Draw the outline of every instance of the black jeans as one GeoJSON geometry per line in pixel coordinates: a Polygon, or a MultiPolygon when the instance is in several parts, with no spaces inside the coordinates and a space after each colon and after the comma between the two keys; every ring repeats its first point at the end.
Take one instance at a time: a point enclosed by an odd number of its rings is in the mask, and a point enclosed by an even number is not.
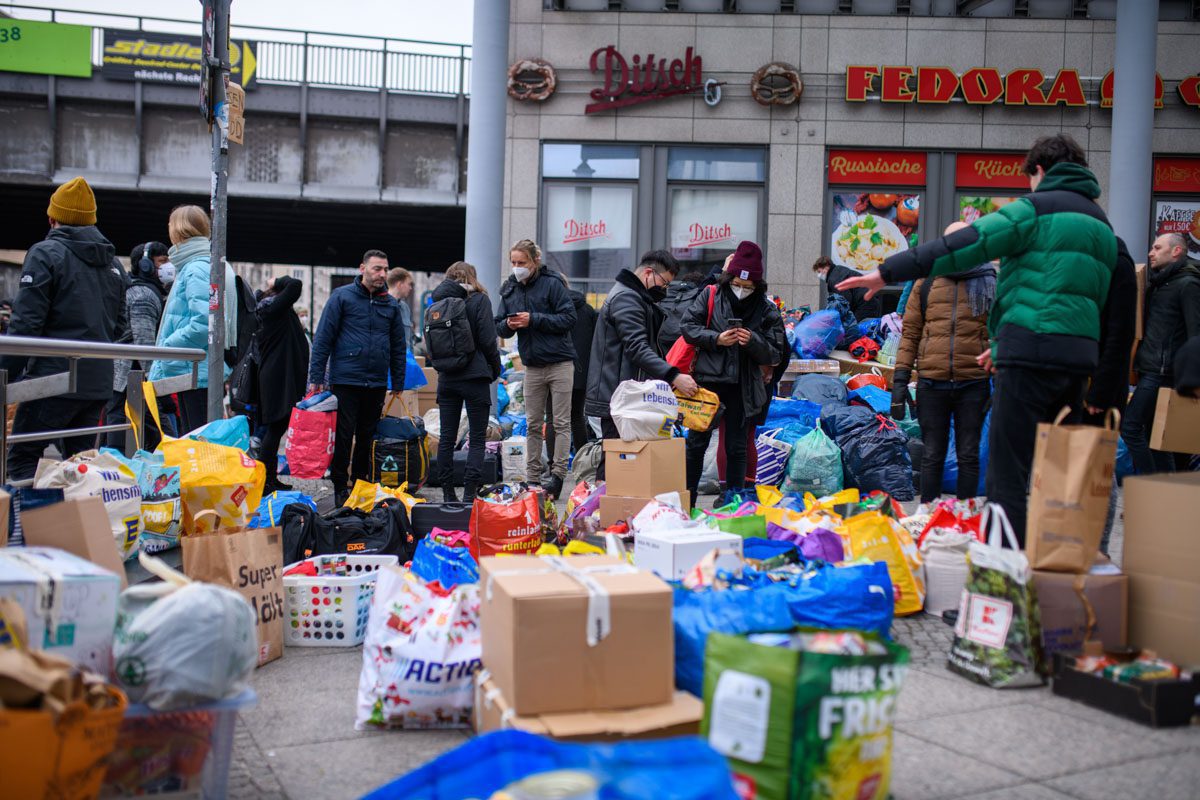
{"type": "Polygon", "coordinates": [[[383,387],[365,387],[346,385],[333,385],[329,388],[338,399],[335,446],[330,468],[332,481],[335,493],[348,489],[353,481],[358,479],[369,480],[371,475],[371,449],[377,423],[381,415],[387,390],[383,387]]]}
{"type": "Polygon", "coordinates": [[[289,417],[284,417],[265,426],[266,431],[259,449],[259,460],[265,465],[266,486],[278,481],[278,452],[281,441],[289,426],[289,417]]]}
{"type": "Polygon", "coordinates": [[[1007,366],[998,369],[995,376],[989,444],[989,461],[986,483],[988,500],[999,504],[1005,511],[1013,527],[1018,543],[1024,548],[1029,485],[1038,423],[1051,422],[1065,405],[1077,410],[1067,421],[1077,421],[1087,382],[1087,377],[1064,372],[1007,366]]]}
{"type": "MultiPolygon", "coordinates": [[[[19,404],[14,417],[12,433],[37,433],[97,426],[100,422],[107,402],[103,399],[72,399],[52,397],[19,404]]],[[[97,434],[67,437],[57,440],[46,440],[13,444],[10,448],[7,459],[8,481],[33,479],[39,460],[50,442],[55,442],[62,458],[66,459],[80,452],[95,448],[97,444],[97,434]]]]}
{"type": "MultiPolygon", "coordinates": [[[[724,449],[726,460],[725,485],[727,490],[745,489],[747,466],[747,434],[748,422],[745,417],[741,386],[737,384],[716,384],[703,387],[714,392],[725,406],[724,422],[725,426],[720,444],[724,449]]],[[[691,494],[693,504],[697,502],[698,487],[702,476],[705,454],[711,442],[712,430],[705,432],[688,431],[686,446],[686,471],[687,487],[691,494]]]]}
{"type": "Polygon", "coordinates": [[[438,444],[437,461],[441,486],[445,489],[453,488],[453,454],[458,438],[460,419],[465,404],[467,415],[469,439],[467,463],[464,475],[464,487],[477,490],[482,480],[482,468],[486,453],[487,429],[491,407],[490,383],[482,381],[449,381],[439,380],[437,396],[441,428],[438,444]]]}
{"type": "Polygon", "coordinates": [[[1140,375],[1122,420],[1120,433],[1132,458],[1136,475],[1173,471],[1174,459],[1171,453],[1151,450],[1149,442],[1155,416],[1159,387],[1173,387],[1173,380],[1159,375],[1140,375]]]}
{"type": "MultiPolygon", "coordinates": [[[[128,422],[125,407],[127,399],[127,391],[114,391],[112,399],[106,407],[104,417],[104,425],[120,424],[128,422]]],[[[160,434],[147,412],[143,429],[144,440],[140,444],[140,449],[153,452],[161,441],[160,434]]],[[[105,434],[102,443],[107,446],[124,452],[126,440],[127,431],[118,431],[105,434]]]]}
{"type": "Polygon", "coordinates": [[[208,423],[207,412],[207,405],[208,391],[207,386],[177,393],[176,397],[180,418],[180,429],[178,435],[182,436],[208,423]]]}
{"type": "MultiPolygon", "coordinates": [[[[577,383],[572,391],[571,425],[572,433],[572,452],[576,452],[593,437],[587,423],[585,410],[586,396],[586,387],[580,387],[577,383]]],[[[554,442],[553,409],[553,397],[548,395],[546,411],[546,429],[545,441],[554,442]]]]}
{"type": "Polygon", "coordinates": [[[958,467],[957,498],[964,499],[976,497],[980,473],[979,447],[990,389],[987,379],[952,388],[937,388],[918,384],[917,397],[917,413],[924,447],[921,468],[921,503],[934,502],[942,494],[942,480],[952,417],[954,426],[956,453],[958,467]]]}

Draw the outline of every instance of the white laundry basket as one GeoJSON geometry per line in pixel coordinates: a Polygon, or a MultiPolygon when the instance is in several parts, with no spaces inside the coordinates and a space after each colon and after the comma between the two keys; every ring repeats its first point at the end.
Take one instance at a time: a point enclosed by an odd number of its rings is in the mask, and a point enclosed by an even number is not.
{"type": "Polygon", "coordinates": [[[347,574],[310,576],[285,574],[300,563],[287,566],[283,580],[285,597],[285,644],[295,646],[320,647],[344,647],[360,645],[365,637],[367,618],[379,570],[398,564],[398,557],[393,555],[325,555],[305,559],[320,568],[339,562],[345,562],[347,574]]]}

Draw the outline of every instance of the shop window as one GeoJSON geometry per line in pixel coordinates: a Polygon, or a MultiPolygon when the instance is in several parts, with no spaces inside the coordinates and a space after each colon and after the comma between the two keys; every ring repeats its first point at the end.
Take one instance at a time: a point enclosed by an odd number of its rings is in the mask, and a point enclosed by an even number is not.
{"type": "Polygon", "coordinates": [[[670,190],[669,239],[672,254],[682,262],[694,268],[706,269],[722,263],[727,255],[743,240],[759,241],[761,189],[693,188],[675,188],[670,190]]]}
{"type": "Polygon", "coordinates": [[[679,146],[670,148],[668,156],[667,180],[712,181],[728,181],[762,183],[765,177],[765,151],[758,149],[679,146]]]}
{"type": "Polygon", "coordinates": [[[544,191],[543,211],[545,222],[543,245],[544,261],[572,278],[612,279],[619,270],[632,264],[634,259],[634,216],[636,205],[636,188],[632,185],[609,185],[546,184],[544,191]]]}
{"type": "Polygon", "coordinates": [[[895,192],[834,192],[832,196],[831,218],[833,227],[830,243],[830,257],[834,263],[865,272],[877,269],[886,258],[917,244],[920,213],[920,195],[895,192]]]}
{"type": "Polygon", "coordinates": [[[587,180],[626,179],[637,179],[639,175],[639,147],[601,144],[545,144],[543,148],[543,160],[542,171],[543,177],[587,180]]]}

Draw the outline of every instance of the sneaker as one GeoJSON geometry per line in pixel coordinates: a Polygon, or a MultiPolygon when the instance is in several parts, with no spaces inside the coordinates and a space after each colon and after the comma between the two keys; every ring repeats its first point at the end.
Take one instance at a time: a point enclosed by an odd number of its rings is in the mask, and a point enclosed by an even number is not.
{"type": "Polygon", "coordinates": [[[542,487],[546,494],[553,500],[557,500],[562,492],[563,486],[563,478],[557,475],[553,475],[543,483],[542,487]]]}
{"type": "Polygon", "coordinates": [[[442,503],[455,503],[459,502],[455,489],[451,486],[442,486],[442,503]]]}
{"type": "Polygon", "coordinates": [[[927,503],[920,503],[914,512],[914,516],[928,515],[932,513],[931,504],[927,503]]]}
{"type": "Polygon", "coordinates": [[[466,503],[473,503],[479,489],[478,485],[467,484],[464,486],[462,502],[466,503]]]}

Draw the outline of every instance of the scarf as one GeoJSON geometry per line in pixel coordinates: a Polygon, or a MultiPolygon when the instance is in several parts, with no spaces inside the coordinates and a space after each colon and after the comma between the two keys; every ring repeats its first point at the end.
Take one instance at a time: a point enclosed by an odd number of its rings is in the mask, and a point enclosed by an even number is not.
{"type": "Polygon", "coordinates": [[[991,263],[983,263],[970,270],[944,276],[965,284],[971,316],[976,317],[981,317],[989,312],[994,302],[996,293],[996,269],[991,263]]]}
{"type": "Polygon", "coordinates": [[[1149,270],[1148,279],[1151,287],[1157,288],[1164,284],[1169,280],[1180,270],[1187,264],[1187,257],[1185,253],[1179,260],[1166,265],[1161,268],[1149,270]]]}

